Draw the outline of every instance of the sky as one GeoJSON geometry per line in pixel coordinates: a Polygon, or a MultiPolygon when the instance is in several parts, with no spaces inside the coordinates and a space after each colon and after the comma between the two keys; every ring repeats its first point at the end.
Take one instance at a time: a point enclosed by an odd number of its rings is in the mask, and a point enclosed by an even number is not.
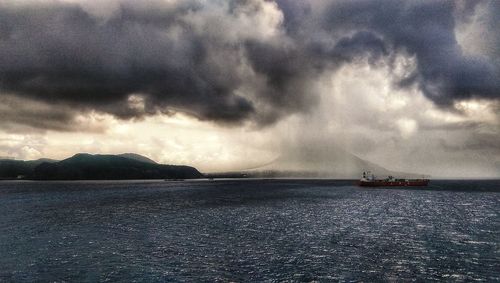
{"type": "Polygon", "coordinates": [[[500,1],[462,0],[449,1],[433,0],[314,0],[308,1],[220,0],[158,0],[144,1],[122,0],[0,0],[0,157],[17,159],[66,158],[78,152],[109,153],[136,152],[162,163],[192,165],[205,172],[232,171],[258,167],[300,149],[302,145],[313,145],[318,152],[334,146],[388,169],[444,177],[500,177],[500,1]]]}

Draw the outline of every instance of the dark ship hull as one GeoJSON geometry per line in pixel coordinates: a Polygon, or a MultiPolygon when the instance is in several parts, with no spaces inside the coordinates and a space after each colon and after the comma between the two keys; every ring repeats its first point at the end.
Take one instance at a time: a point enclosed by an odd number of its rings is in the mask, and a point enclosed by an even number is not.
{"type": "Polygon", "coordinates": [[[370,187],[378,187],[395,186],[399,187],[406,186],[427,186],[430,180],[426,179],[411,179],[409,180],[390,180],[392,181],[384,180],[360,180],[358,183],[359,186],[370,187]]]}

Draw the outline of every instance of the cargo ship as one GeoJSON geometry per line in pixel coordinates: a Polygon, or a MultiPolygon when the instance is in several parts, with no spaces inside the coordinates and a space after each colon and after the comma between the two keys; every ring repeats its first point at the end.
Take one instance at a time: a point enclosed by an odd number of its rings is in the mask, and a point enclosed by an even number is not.
{"type": "Polygon", "coordinates": [[[358,183],[359,186],[373,187],[396,186],[427,186],[429,182],[429,179],[421,178],[423,179],[397,179],[392,176],[388,176],[387,178],[383,179],[378,179],[372,174],[368,171],[369,172],[363,172],[362,178],[358,183]]]}

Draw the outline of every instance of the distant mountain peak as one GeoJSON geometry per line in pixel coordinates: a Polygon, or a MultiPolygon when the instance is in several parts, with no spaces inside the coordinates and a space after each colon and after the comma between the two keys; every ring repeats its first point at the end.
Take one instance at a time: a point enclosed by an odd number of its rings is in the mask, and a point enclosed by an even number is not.
{"type": "Polygon", "coordinates": [[[145,156],[134,153],[122,153],[124,154],[120,154],[116,155],[119,156],[131,159],[138,161],[154,164],[157,164],[157,162],[145,156]]]}
{"type": "Polygon", "coordinates": [[[313,144],[298,144],[300,145],[291,146],[288,150],[273,161],[263,166],[251,169],[245,172],[273,172],[278,176],[294,177],[301,176],[308,176],[336,178],[358,178],[363,171],[371,171],[376,175],[384,176],[389,175],[414,175],[407,173],[401,173],[392,171],[372,162],[362,159],[355,155],[334,144],[330,144],[327,146],[316,146],[313,144]]]}
{"type": "Polygon", "coordinates": [[[67,159],[79,159],[93,157],[100,157],[98,156],[104,157],[115,156],[130,159],[136,161],[138,161],[153,164],[158,164],[157,162],[145,156],[139,154],[133,153],[112,154],[98,154],[82,153],[78,153],[67,159]]]}

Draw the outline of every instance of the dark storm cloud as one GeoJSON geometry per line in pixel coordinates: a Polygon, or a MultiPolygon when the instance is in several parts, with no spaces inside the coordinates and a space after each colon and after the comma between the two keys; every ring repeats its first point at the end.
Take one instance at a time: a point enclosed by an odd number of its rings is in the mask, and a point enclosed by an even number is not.
{"type": "MultiPolygon", "coordinates": [[[[475,9],[474,1],[458,7],[457,1],[399,1],[393,0],[331,1],[277,1],[274,7],[284,14],[284,22],[278,28],[280,35],[264,36],[266,30],[251,30],[243,24],[246,19],[256,19],[255,24],[263,23],[258,16],[266,15],[272,2],[255,0],[220,2],[180,1],[174,4],[161,1],[137,2],[119,1],[119,8],[107,18],[100,18],[88,12],[79,5],[56,2],[36,2],[37,4],[13,5],[0,1],[0,91],[57,105],[68,105],[76,112],[94,110],[110,114],[123,119],[135,118],[162,112],[182,111],[204,120],[230,124],[252,121],[260,125],[268,125],[289,114],[311,110],[319,100],[308,86],[326,70],[334,70],[344,64],[364,58],[373,63],[402,51],[417,57],[418,69],[399,84],[403,87],[417,84],[429,99],[446,107],[456,100],[474,97],[498,99],[500,87],[499,69],[488,57],[472,57],[463,53],[455,38],[454,29],[458,18],[465,20],[475,9]],[[141,99],[143,105],[136,107],[129,102],[132,95],[141,99]],[[324,8],[319,12],[312,7],[319,4],[324,8]]],[[[69,111],[48,121],[68,120],[69,111]]],[[[494,0],[490,8],[499,9],[494,0]]]]}
{"type": "MultiPolygon", "coordinates": [[[[381,1],[363,0],[361,1],[338,1],[331,5],[324,15],[323,29],[344,29],[348,31],[363,29],[367,29],[380,34],[388,44],[392,45],[395,50],[402,50],[416,57],[418,66],[416,72],[411,78],[422,90],[426,96],[438,104],[446,106],[451,104],[454,100],[467,99],[473,97],[498,99],[500,95],[500,79],[498,66],[493,65],[488,57],[474,57],[464,54],[455,36],[455,27],[457,19],[454,12],[458,10],[458,1],[407,1],[385,0],[381,1]]],[[[461,16],[470,13],[476,6],[476,2],[460,7],[461,16]]],[[[498,6],[498,1],[491,1],[489,5],[498,6]]]]}
{"type": "MultiPolygon", "coordinates": [[[[401,81],[399,85],[405,87],[416,83],[426,96],[439,105],[448,106],[455,100],[474,98],[498,99],[500,95],[500,74],[497,58],[485,56],[471,56],[464,53],[455,36],[456,21],[468,21],[479,4],[487,5],[487,28],[496,29],[493,33],[497,41],[500,36],[498,31],[500,8],[500,1],[440,1],[360,0],[350,1],[340,0],[330,2],[320,1],[322,9],[318,14],[311,14],[311,4],[293,1],[279,1],[288,20],[285,25],[294,36],[306,42],[314,42],[319,37],[323,39],[328,36],[340,39],[335,50],[340,51],[337,55],[341,57],[347,56],[347,62],[353,55],[368,54],[376,58],[381,55],[388,55],[388,50],[395,52],[404,52],[416,57],[418,66],[416,71],[401,81]],[[342,35],[356,33],[352,38],[348,39],[342,35]]],[[[319,40],[321,48],[314,48],[319,50],[328,46],[319,40]]],[[[495,44],[493,55],[498,53],[499,47],[495,44]]],[[[318,54],[325,55],[324,51],[318,54]]]]}
{"type": "Polygon", "coordinates": [[[32,132],[33,128],[41,130],[68,131],[77,132],[77,131],[98,132],[102,132],[103,128],[98,125],[88,125],[83,121],[78,121],[77,111],[62,104],[55,105],[26,100],[12,95],[2,95],[0,98],[0,130],[16,133],[32,132]]]}
{"type": "Polygon", "coordinates": [[[341,62],[350,62],[361,56],[368,56],[370,62],[375,62],[383,56],[389,55],[387,48],[383,40],[375,34],[367,31],[360,31],[349,37],[341,37],[327,58],[335,58],[341,62]]]}
{"type": "MultiPolygon", "coordinates": [[[[201,119],[205,119],[225,122],[240,121],[249,117],[254,111],[252,103],[233,92],[242,80],[234,74],[234,65],[224,66],[224,62],[214,62],[207,58],[211,45],[218,44],[203,35],[198,35],[176,18],[196,11],[199,7],[195,5],[181,4],[174,7],[164,7],[157,1],[155,9],[135,8],[131,5],[123,4],[118,12],[105,21],[89,14],[77,5],[50,2],[46,4],[18,7],[0,6],[0,86],[3,91],[52,103],[66,103],[82,110],[96,110],[106,112],[121,118],[131,118],[160,111],[167,107],[192,113],[201,119]],[[141,111],[128,105],[127,100],[132,93],[145,98],[145,109],[141,111]],[[165,34],[174,29],[178,29],[175,39],[165,34]]],[[[222,50],[228,54],[228,64],[232,63],[231,58],[237,50],[237,46],[229,46],[222,50]]]]}
{"type": "Polygon", "coordinates": [[[488,13],[486,17],[487,19],[487,25],[488,35],[492,35],[492,41],[493,43],[491,48],[489,48],[490,57],[496,61],[497,66],[500,65],[500,34],[499,30],[500,20],[500,1],[492,1],[488,4],[487,9],[488,13]]]}

